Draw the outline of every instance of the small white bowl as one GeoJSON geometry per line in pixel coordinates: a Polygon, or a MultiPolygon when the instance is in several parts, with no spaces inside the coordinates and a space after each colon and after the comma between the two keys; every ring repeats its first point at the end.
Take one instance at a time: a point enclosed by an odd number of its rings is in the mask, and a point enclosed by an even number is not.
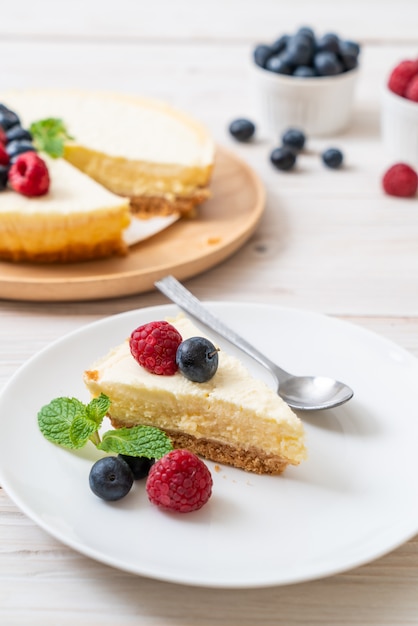
{"type": "Polygon", "coordinates": [[[385,86],[383,90],[381,113],[381,131],[385,155],[390,162],[404,162],[415,168],[418,168],[418,103],[411,101],[392,92],[385,86]]]}
{"type": "Polygon", "coordinates": [[[346,129],[350,122],[359,68],[335,76],[306,78],[277,74],[253,64],[254,87],[261,123],[275,141],[288,127],[298,127],[310,136],[324,136],[336,134],[346,129]]]}

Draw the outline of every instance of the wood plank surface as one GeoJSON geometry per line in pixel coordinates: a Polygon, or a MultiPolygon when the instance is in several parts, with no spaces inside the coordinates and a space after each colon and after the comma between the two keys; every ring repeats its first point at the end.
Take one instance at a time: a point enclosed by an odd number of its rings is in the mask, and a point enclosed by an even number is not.
{"type": "MultiPolygon", "coordinates": [[[[418,55],[418,5],[414,0],[345,2],[295,0],[291,2],[214,0],[210,3],[158,0],[148,3],[121,0],[115,5],[88,0],[57,3],[52,0],[22,1],[3,6],[0,22],[0,53],[3,60],[0,90],[31,87],[83,88],[129,92],[163,99],[195,116],[207,125],[217,142],[245,160],[263,180],[267,195],[267,206],[257,231],[242,248],[221,264],[187,281],[187,286],[202,300],[257,301],[323,312],[380,334],[418,355],[418,200],[398,200],[382,194],[380,179],[388,160],[381,143],[380,125],[381,92],[389,71],[400,60],[418,55]],[[279,141],[265,132],[255,104],[250,59],[253,43],[270,40],[307,23],[321,32],[334,31],[362,43],[361,69],[350,131],[328,140],[308,138],[308,150],[290,175],[272,169],[268,154],[279,141]],[[251,145],[236,144],[227,133],[228,121],[245,114],[258,122],[257,140],[251,145]],[[344,150],[347,167],[335,173],[322,167],[318,154],[331,142],[344,150]]],[[[292,586],[249,590],[223,590],[191,588],[130,575],[93,561],[64,546],[30,521],[0,488],[0,625],[48,626],[95,625],[104,624],[162,626],[310,625],[315,626],[407,626],[418,624],[418,537],[372,563],[333,577],[292,586]]],[[[0,301],[0,390],[29,357],[70,331],[108,315],[167,302],[160,293],[150,292],[111,300],[59,303],[0,301]]]]}

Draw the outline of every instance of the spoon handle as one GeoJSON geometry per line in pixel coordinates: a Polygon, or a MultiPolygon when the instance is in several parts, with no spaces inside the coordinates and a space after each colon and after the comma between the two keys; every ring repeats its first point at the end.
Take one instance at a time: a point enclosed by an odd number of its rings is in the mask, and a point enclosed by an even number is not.
{"type": "Polygon", "coordinates": [[[205,308],[197,298],[192,294],[179,282],[172,276],[168,276],[155,283],[156,288],[188,314],[240,349],[270,371],[278,381],[288,378],[289,374],[280,368],[257,349],[236,333],[205,308]]]}

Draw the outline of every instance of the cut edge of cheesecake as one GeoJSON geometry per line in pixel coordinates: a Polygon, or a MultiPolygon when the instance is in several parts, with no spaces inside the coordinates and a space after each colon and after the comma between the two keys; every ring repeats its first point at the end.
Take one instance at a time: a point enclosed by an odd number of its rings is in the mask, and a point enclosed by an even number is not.
{"type": "MultiPolygon", "coordinates": [[[[173,376],[156,376],[145,371],[130,355],[129,344],[126,340],[84,372],[84,381],[92,396],[96,397],[102,392],[112,400],[108,416],[114,428],[129,427],[142,424],[159,428],[167,433],[175,447],[187,448],[209,460],[259,474],[281,474],[288,465],[298,465],[306,458],[305,435],[301,421],[282,399],[263,382],[253,377],[237,358],[220,351],[218,372],[208,383],[193,383],[185,378],[178,372],[173,376]]],[[[180,332],[183,339],[197,334],[203,336],[182,314],[174,320],[169,320],[180,332]]]]}
{"type": "MultiPolygon", "coordinates": [[[[269,454],[256,446],[242,447],[203,437],[195,437],[186,433],[158,426],[156,426],[167,434],[171,441],[174,448],[185,448],[196,454],[214,462],[235,467],[252,473],[263,474],[278,475],[282,473],[288,465],[298,465],[303,459],[296,460],[275,454],[269,454]]],[[[116,420],[110,418],[113,427],[117,429],[126,426],[116,420]]]]}

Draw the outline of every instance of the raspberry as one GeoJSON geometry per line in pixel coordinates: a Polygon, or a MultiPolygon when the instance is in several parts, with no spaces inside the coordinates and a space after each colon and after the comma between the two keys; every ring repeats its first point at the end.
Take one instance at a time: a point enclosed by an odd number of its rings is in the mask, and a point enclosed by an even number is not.
{"type": "Polygon", "coordinates": [[[50,182],[48,170],[45,162],[34,152],[27,152],[18,156],[16,160],[12,165],[9,172],[9,184],[14,190],[28,197],[32,197],[44,195],[48,192],[50,182]]]}
{"type": "Polygon", "coordinates": [[[6,145],[8,140],[7,137],[7,136],[3,128],[0,125],[0,144],[4,146],[6,145]]]}
{"type": "Polygon", "coordinates": [[[418,186],[418,177],[416,172],[409,165],[402,163],[397,163],[389,168],[383,176],[382,183],[384,191],[389,195],[400,197],[412,197],[416,194],[418,186]]]}
{"type": "Polygon", "coordinates": [[[146,484],[147,493],[150,501],[163,509],[185,513],[200,509],[209,499],[211,495],[213,482],[209,469],[194,453],[184,449],[178,449],[170,452],[155,462],[149,473],[146,484]]]}
{"type": "Polygon", "coordinates": [[[131,353],[135,360],[149,372],[159,375],[173,375],[177,371],[176,356],[177,349],[182,341],[181,335],[172,325],[165,321],[154,321],[141,326],[133,331],[130,338],[130,347],[131,353]]]}
{"type": "Polygon", "coordinates": [[[413,77],[418,74],[418,60],[406,60],[399,63],[391,72],[388,82],[388,86],[391,91],[401,96],[405,96],[405,94],[408,84],[413,77]]]}
{"type": "Polygon", "coordinates": [[[9,156],[5,149],[3,145],[0,140],[0,165],[8,165],[10,160],[9,156]]]}
{"type": "Polygon", "coordinates": [[[406,98],[415,102],[418,102],[418,74],[411,79],[411,80],[408,84],[408,85],[405,92],[405,96],[406,98]]]}

